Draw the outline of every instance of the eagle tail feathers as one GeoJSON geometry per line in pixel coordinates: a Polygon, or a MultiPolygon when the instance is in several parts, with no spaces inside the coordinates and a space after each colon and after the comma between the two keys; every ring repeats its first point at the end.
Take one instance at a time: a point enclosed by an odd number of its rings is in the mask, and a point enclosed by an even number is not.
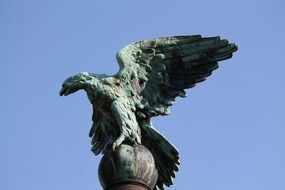
{"type": "Polygon", "coordinates": [[[142,143],[152,154],[155,160],[156,166],[158,170],[158,180],[156,186],[160,189],[164,189],[163,184],[164,184],[169,187],[169,186],[173,184],[172,178],[176,177],[175,176],[175,172],[178,171],[179,159],[179,154],[176,148],[164,137],[149,124],[143,123],[145,124],[141,126],[142,130],[142,143]]]}

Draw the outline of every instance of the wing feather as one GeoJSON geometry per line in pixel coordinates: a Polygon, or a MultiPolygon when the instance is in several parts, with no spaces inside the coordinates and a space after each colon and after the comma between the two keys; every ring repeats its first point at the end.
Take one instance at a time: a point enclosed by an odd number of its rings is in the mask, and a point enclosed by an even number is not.
{"type": "Polygon", "coordinates": [[[145,104],[138,102],[140,108],[143,107],[142,112],[149,117],[168,114],[169,109],[162,109],[162,106],[166,108],[173,104],[169,101],[174,101],[177,96],[186,97],[185,89],[194,87],[198,83],[204,81],[207,77],[211,75],[214,70],[218,68],[218,62],[232,57],[232,53],[237,50],[237,46],[225,39],[220,39],[220,37],[211,37],[203,38],[199,35],[195,35],[191,36],[179,36],[158,38],[158,39],[147,41],[140,41],[129,45],[124,48],[117,54],[117,58],[120,65],[120,71],[117,75],[117,77],[121,77],[129,81],[132,75],[136,76],[131,80],[137,80],[139,85],[139,90],[135,91],[135,96],[140,96],[140,100],[144,99],[145,104]]]}
{"type": "Polygon", "coordinates": [[[91,151],[96,155],[100,154],[102,151],[103,155],[106,151],[108,147],[114,139],[112,138],[116,137],[116,130],[108,131],[108,135],[107,136],[106,131],[108,128],[112,128],[116,125],[111,121],[101,112],[93,105],[93,113],[92,117],[93,123],[89,133],[89,137],[93,139],[91,139],[91,144],[92,146],[91,151]]]}

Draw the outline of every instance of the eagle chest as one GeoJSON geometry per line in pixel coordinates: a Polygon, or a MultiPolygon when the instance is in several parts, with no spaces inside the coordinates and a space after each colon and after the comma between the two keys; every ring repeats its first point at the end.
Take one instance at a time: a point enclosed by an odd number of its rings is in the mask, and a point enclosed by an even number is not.
{"type": "Polygon", "coordinates": [[[94,97],[97,107],[103,111],[108,112],[112,110],[110,110],[112,102],[119,98],[120,96],[119,90],[111,87],[107,85],[103,85],[99,87],[101,88],[97,88],[97,90],[96,97],[94,97]]]}

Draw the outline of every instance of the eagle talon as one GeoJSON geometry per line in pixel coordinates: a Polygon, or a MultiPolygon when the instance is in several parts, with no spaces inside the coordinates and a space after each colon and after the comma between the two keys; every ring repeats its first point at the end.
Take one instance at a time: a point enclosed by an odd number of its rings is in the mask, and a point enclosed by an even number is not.
{"type": "Polygon", "coordinates": [[[112,149],[114,152],[117,146],[117,143],[113,143],[112,149]]]}
{"type": "Polygon", "coordinates": [[[121,134],[115,142],[114,141],[112,148],[114,152],[115,150],[115,149],[121,145],[126,139],[126,136],[123,134],[121,134]]]}

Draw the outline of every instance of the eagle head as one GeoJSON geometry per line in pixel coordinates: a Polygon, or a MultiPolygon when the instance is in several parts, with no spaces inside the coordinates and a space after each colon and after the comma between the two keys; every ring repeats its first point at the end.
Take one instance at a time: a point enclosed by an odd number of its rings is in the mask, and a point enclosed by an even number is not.
{"type": "Polygon", "coordinates": [[[75,92],[81,89],[86,89],[87,85],[88,85],[88,81],[89,81],[93,78],[91,74],[86,72],[82,72],[68,78],[63,82],[62,87],[59,94],[61,95],[59,96],[65,96],[75,92]]]}

